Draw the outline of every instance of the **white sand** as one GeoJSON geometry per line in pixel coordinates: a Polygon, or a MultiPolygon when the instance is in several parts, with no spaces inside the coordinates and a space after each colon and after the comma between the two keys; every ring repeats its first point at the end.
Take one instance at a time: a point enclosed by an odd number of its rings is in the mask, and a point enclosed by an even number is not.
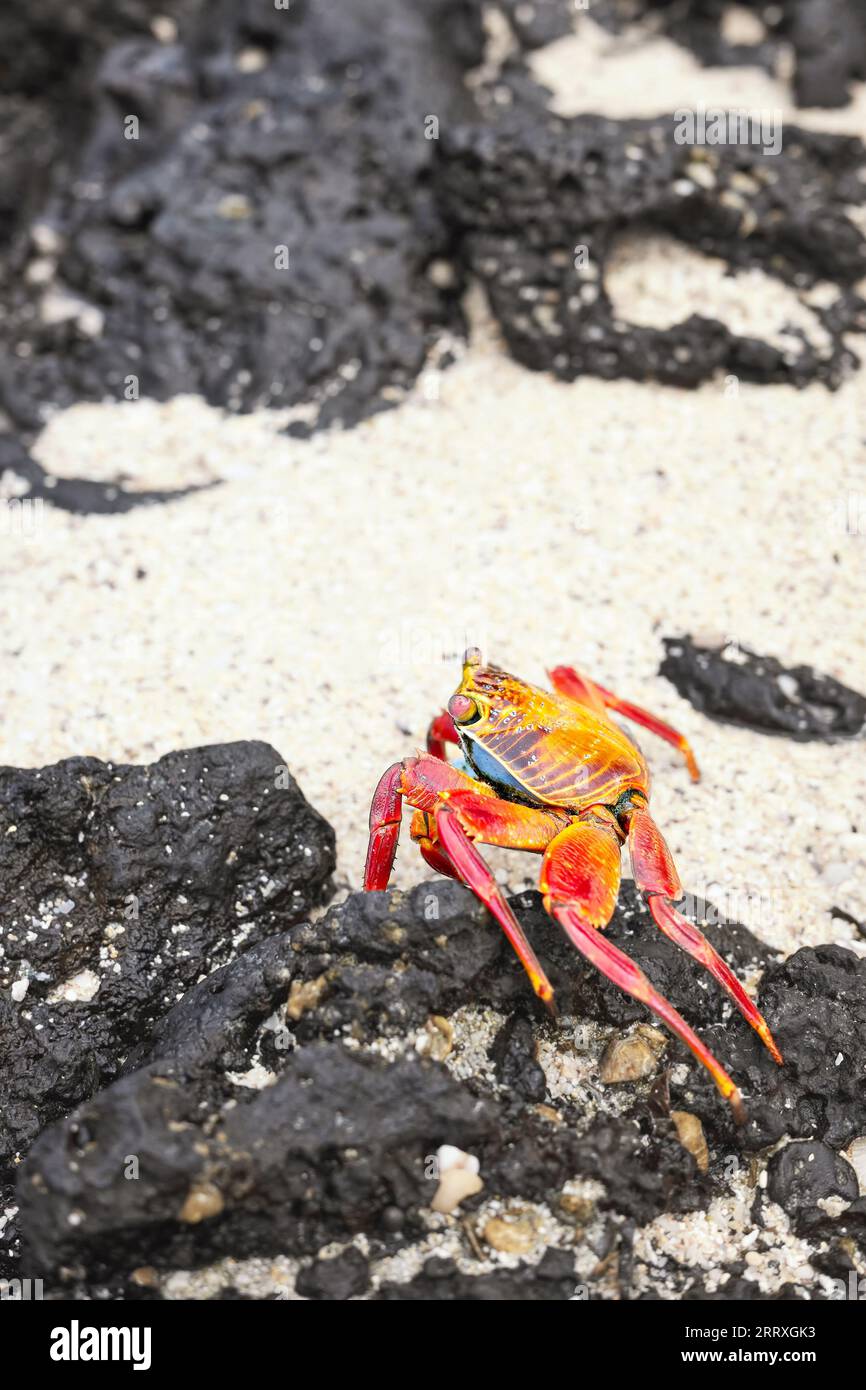
{"type": "MultiPolygon", "coordinates": [[[[119,462],[145,486],[202,471],[232,479],[220,488],[152,512],[80,519],[48,511],[37,537],[3,537],[3,717],[0,758],[31,766],[82,752],[117,760],[148,760],[176,746],[255,736],[272,741],[337,830],[342,877],[359,884],[370,794],[384,766],[421,746],[427,719],[453,690],[467,641],[529,679],[543,680],[546,665],[570,660],[679,725],[695,743],[705,776],[695,787],[668,746],[644,739],[655,775],[654,805],[690,891],[715,897],[781,947],[852,936],[850,928],[828,917],[834,903],[863,918],[866,769],[861,746],[800,745],[718,725],[696,714],[657,674],[661,634],[726,635],[792,662],[804,659],[862,689],[866,684],[861,634],[866,536],[846,533],[839,509],[861,460],[858,423],[866,406],[862,374],[840,393],[742,386],[733,398],[720,381],[695,393],[586,379],[567,386],[524,370],[505,356],[475,296],[473,348],[437,380],[439,401],[417,399],[354,430],[308,443],[283,437],[262,417],[229,420],[195,400],[80,408],[47,430],[39,453],[48,466],[105,476],[119,462]]],[[[409,885],[426,871],[407,840],[398,860],[397,881],[409,885]]],[[[502,853],[497,861],[521,887],[535,862],[502,853]]]]}
{"type": "Polygon", "coordinates": [[[535,78],[553,91],[552,109],[564,116],[593,113],[619,118],[655,116],[659,113],[698,107],[780,112],[787,123],[842,133],[861,133],[866,125],[866,83],[851,83],[851,100],[845,108],[801,108],[794,105],[789,79],[795,67],[793,51],[784,48],[777,73],[772,76],[759,67],[704,67],[686,48],[655,34],[651,24],[625,38],[609,34],[586,13],[575,13],[575,32],[529,54],[529,64],[535,78]]]}
{"type": "Polygon", "coordinates": [[[668,235],[631,232],[618,237],[606,269],[606,287],[618,317],[631,323],[666,329],[694,314],[719,319],[736,335],[757,337],[796,359],[802,353],[802,344],[791,330],[799,330],[821,357],[830,358],[833,342],[811,306],[812,302],[831,304],[840,296],[836,286],[825,282],[800,293],[757,267],[732,272],[725,261],[686,246],[668,235]]]}

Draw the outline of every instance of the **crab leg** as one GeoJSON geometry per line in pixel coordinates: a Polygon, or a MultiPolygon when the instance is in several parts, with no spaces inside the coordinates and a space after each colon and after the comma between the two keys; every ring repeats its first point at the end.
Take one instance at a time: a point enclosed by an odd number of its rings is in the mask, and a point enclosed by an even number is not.
{"type": "Polygon", "coordinates": [[[429,726],[426,739],[426,745],[428,753],[443,760],[446,758],[445,743],[459,744],[459,741],[452,717],[446,711],[442,711],[439,715],[435,716],[429,726]]]}
{"type": "Polygon", "coordinates": [[[609,722],[604,702],[598,689],[590,679],[583,676],[573,667],[559,666],[547,672],[553,686],[560,694],[566,695],[578,703],[591,709],[609,722]]]}
{"type": "Polygon", "coordinates": [[[465,773],[434,756],[423,755],[405,759],[389,767],[380,779],[372,800],[369,821],[370,834],[364,880],[365,891],[386,889],[392,868],[399,838],[404,796],[414,808],[433,814],[439,803],[440,793],[469,788],[493,797],[493,791],[483,787],[465,773]]]}
{"type": "Polygon", "coordinates": [[[488,866],[470,839],[455,811],[444,803],[436,813],[436,828],[439,841],[455,868],[459,877],[485,905],[499,923],[525,970],[536,994],[556,1018],[553,989],[521,927],[488,866]]]}
{"type": "Polygon", "coordinates": [[[618,713],[650,731],[676,747],[683,754],[691,777],[695,782],[701,778],[695,757],[688,740],[671,726],[642,708],[622,699],[612,692],[578,673],[574,668],[562,666],[554,668],[549,674],[554,688],[563,694],[569,695],[580,703],[595,707],[592,697],[592,691],[599,697],[605,707],[618,713]]]}
{"type": "MultiPolygon", "coordinates": [[[[492,789],[437,758],[429,755],[408,759],[399,765],[398,791],[416,808],[412,831],[427,862],[467,885],[495,916],[527,972],[536,994],[554,1014],[553,989],[495,878],[471,840],[476,839],[516,849],[541,852],[566,822],[565,813],[518,805],[498,799],[492,789]],[[435,833],[431,834],[430,819],[434,821],[435,833]]],[[[383,778],[379,788],[391,786],[392,768],[383,778]]],[[[373,829],[374,816],[371,811],[371,849],[379,827],[373,829]]],[[[385,794],[381,800],[386,812],[393,811],[385,794]]]]}
{"type": "Polygon", "coordinates": [[[382,776],[375,790],[371,805],[369,821],[370,835],[364,875],[364,890],[386,889],[395,858],[399,836],[402,812],[402,785],[403,763],[394,763],[382,776]]]}
{"type": "Polygon", "coordinates": [[[741,1095],[732,1080],[674,1007],[656,990],[638,965],[604,936],[601,930],[608,923],[614,911],[620,878],[620,845],[614,829],[593,812],[563,830],[548,847],[543,859],[540,882],[546,909],[562,926],[572,943],[596,968],[619,987],[649,1007],[677,1035],[708,1070],[721,1094],[730,1102],[738,1124],[744,1121],[741,1095]]]}
{"type": "MultiPolygon", "coordinates": [[[[552,986],[496,880],[461,825],[456,812],[443,802],[436,806],[436,843],[426,838],[420,844],[421,853],[431,866],[466,885],[494,916],[512,945],[538,997],[556,1015],[552,986]]],[[[457,777],[464,776],[435,758],[408,758],[405,763],[396,763],[381,777],[370,810],[370,846],[367,850],[367,864],[364,870],[364,891],[387,887],[398,845],[404,795],[419,794],[426,802],[431,792],[424,780],[412,785],[419,763],[433,763],[457,777]]],[[[462,792],[480,804],[495,798],[472,792],[462,792]]],[[[548,833],[548,841],[557,833],[554,826],[548,833]]],[[[448,797],[449,787],[442,794],[448,797]]]]}
{"type": "MultiPolygon", "coordinates": [[[[449,766],[449,782],[459,777],[463,784],[454,789],[447,785],[440,793],[440,798],[457,816],[469,838],[505,847],[540,853],[568,820],[566,813],[503,802],[490,793],[489,789],[449,766]]],[[[460,874],[439,843],[434,817],[425,811],[416,810],[412,820],[411,834],[426,862],[437,871],[460,880],[460,874]]]]}
{"type": "Polygon", "coordinates": [[[782,1056],[762,1015],[730,968],[695,925],[679,913],[669,900],[676,900],[682,896],[681,884],[667,844],[647,809],[638,808],[630,811],[628,821],[629,849],[637,886],[646,896],[650,911],[657,925],[666,936],[704,966],[734,1001],[741,1014],[756,1031],[777,1063],[782,1063],[782,1056]]]}

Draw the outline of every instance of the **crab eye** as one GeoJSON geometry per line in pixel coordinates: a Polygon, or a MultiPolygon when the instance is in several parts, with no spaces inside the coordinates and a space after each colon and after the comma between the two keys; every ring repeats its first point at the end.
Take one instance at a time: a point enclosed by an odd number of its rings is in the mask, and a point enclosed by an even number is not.
{"type": "Polygon", "coordinates": [[[480,717],[480,709],[474,700],[464,694],[454,694],[448,702],[448,710],[455,723],[462,725],[473,723],[480,717]]]}

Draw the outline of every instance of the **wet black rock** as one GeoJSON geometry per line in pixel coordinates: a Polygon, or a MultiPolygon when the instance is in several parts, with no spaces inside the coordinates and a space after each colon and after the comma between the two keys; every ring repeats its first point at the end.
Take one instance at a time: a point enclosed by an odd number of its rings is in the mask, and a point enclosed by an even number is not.
{"type": "Polygon", "coordinates": [[[534,0],[530,5],[521,0],[499,0],[498,8],[504,13],[511,28],[522,46],[527,49],[536,48],[566,36],[573,31],[574,9],[572,0],[534,0]]]}
{"type": "MultiPolygon", "coordinates": [[[[82,96],[86,95],[86,85],[102,55],[121,39],[136,35],[148,38],[153,33],[154,10],[150,0],[43,0],[38,7],[4,7],[0,20],[0,35],[3,51],[15,54],[15,62],[6,64],[0,74],[0,92],[22,92],[32,96],[49,95],[57,99],[57,84],[69,84],[82,96]]],[[[203,0],[161,0],[158,14],[182,29],[198,16],[203,0]]],[[[67,113],[70,123],[80,119],[81,112],[72,107],[67,113]]]]}
{"type": "Polygon", "coordinates": [[[689,1212],[707,1205],[712,1189],[711,1180],[698,1171],[692,1155],[680,1143],[673,1123],[665,1120],[639,1123],[637,1119],[602,1116],[595,1120],[577,1146],[577,1171],[583,1176],[594,1177],[605,1186],[605,1195],[599,1199],[599,1208],[626,1214],[642,1225],[664,1211],[689,1212]]]}
{"type": "Polygon", "coordinates": [[[795,1285],[785,1284],[772,1293],[764,1292],[758,1282],[735,1276],[709,1289],[701,1283],[696,1283],[682,1295],[683,1301],[735,1301],[739,1302],[754,1301],[810,1301],[816,1297],[820,1298],[820,1294],[800,1292],[795,1285]]]}
{"type": "MultiPolygon", "coordinates": [[[[469,892],[443,879],[404,893],[354,895],[316,924],[301,924],[259,942],[191,987],[162,1016],[137,1023],[141,1041],[128,1040],[123,1075],[37,1139],[23,1168],[18,1190],[33,1266],[87,1268],[91,1280],[143,1264],[196,1265],[226,1254],[316,1250],[359,1229],[377,1235],[387,1249],[400,1247],[419,1233],[418,1210],[430,1202],[429,1159],[440,1143],[457,1144],[480,1157],[486,1193],[552,1203],[574,1174],[596,1175],[605,1187],[604,1209],[645,1220],[666,1209],[692,1210],[706,1202],[709,1187],[665,1120],[611,1121],[578,1136],[579,1111],[564,1105],[561,1125],[536,1111],[533,1098],[544,1096],[543,1075],[531,1056],[532,1038],[537,1002],[498,928],[469,892]],[[487,1001],[509,1013],[499,1044],[502,1103],[479,1082],[461,1086],[442,1069],[410,1055],[389,1065],[349,1049],[404,1034],[434,1013],[487,1001]],[[191,1192],[195,1201],[220,1208],[197,1223],[179,1217],[191,1192]],[[138,1163],[135,1182],[127,1177],[130,1156],[138,1163]]],[[[630,1009],[563,944],[547,952],[564,1007],[593,1003],[594,1015],[624,1020],[630,1009]]],[[[637,949],[646,941],[648,970],[674,951],[656,931],[638,937],[626,911],[611,929],[637,949]]],[[[561,939],[532,894],[516,900],[528,931],[548,949],[561,939]]],[[[684,957],[665,966],[698,1006],[704,991],[690,977],[694,965],[684,957]]],[[[747,932],[737,943],[743,957],[761,950],[747,932]]],[[[120,1068],[121,1055],[107,1075],[89,1077],[88,1095],[120,1068]]]]}
{"type": "MultiPolygon", "coordinates": [[[[722,19],[729,7],[719,0],[630,0],[593,0],[593,18],[628,37],[633,23],[651,18],[654,29],[694,52],[705,65],[757,65],[776,76],[783,53],[790,51],[794,56],[793,97],[801,107],[840,107],[850,101],[850,82],[866,76],[866,16],[857,0],[782,0],[771,6],[759,0],[746,0],[745,7],[753,12],[756,36],[745,41],[732,41],[725,32],[722,19]]],[[[570,0],[545,0],[546,26],[553,31],[556,12],[564,14],[570,7],[570,0]]]]}
{"type": "Polygon", "coordinates": [[[866,16],[857,0],[786,0],[784,7],[783,32],[793,45],[796,55],[794,89],[797,103],[801,106],[839,107],[847,104],[851,97],[850,82],[866,78],[866,16]]]}
{"type": "Polygon", "coordinates": [[[475,1276],[459,1272],[454,1262],[432,1258],[426,1262],[420,1274],[406,1284],[384,1284],[375,1296],[382,1301],[564,1301],[574,1297],[578,1286],[573,1270],[573,1257],[562,1251],[549,1249],[537,1265],[521,1264],[512,1270],[475,1276]]]}
{"type": "MultiPolygon", "coordinates": [[[[452,881],[434,880],[406,893],[354,894],[316,923],[302,923],[260,941],[189,989],[130,1042],[123,1074],[38,1138],[20,1171],[19,1194],[28,1268],[86,1270],[88,1281],[126,1277],[135,1266],[194,1267],[222,1257],[284,1252],[315,1255],[327,1244],[363,1230],[372,1243],[369,1259],[400,1249],[424,1232],[421,1211],[431,1203],[430,1159],[442,1142],[477,1155],[485,1183],[483,1196],[546,1203],[556,1212],[564,1185],[577,1176],[601,1183],[596,1205],[613,1223],[649,1221],[664,1211],[687,1212],[705,1207],[716,1187],[715,1173],[701,1175],[670,1121],[638,1097],[632,1115],[599,1115],[586,1127],[580,1097],[556,1101],[560,1121],[535,1103],[544,1093],[529,1065],[538,1030],[553,1030],[498,928],[470,894],[452,881]],[[456,1081],[441,1065],[420,1060],[411,1045],[413,1026],[472,1003],[492,1005],[507,1016],[495,1046],[498,1084],[456,1081]],[[127,1176],[130,1158],[138,1164],[134,1181],[127,1176]]],[[[673,1040],[666,1060],[688,1062],[688,1081],[674,1089],[677,1106],[700,1114],[715,1149],[722,1155],[765,1145],[800,1125],[837,1147],[866,1125],[857,1091],[862,963],[839,947],[804,952],[778,967],[744,928],[707,925],[706,930],[738,969],[765,968],[762,1005],[787,1057],[780,1071],[696,965],[658,933],[627,882],[610,933],[687,1013],[745,1091],[751,1127],[739,1135],[709,1078],[673,1040]],[[852,1067],[836,1067],[827,1039],[837,1028],[846,1038],[852,1067]]],[[[523,894],[513,904],[553,978],[563,1015],[621,1026],[647,1013],[582,962],[542,910],[537,894],[523,894]]],[[[498,1297],[494,1283],[441,1290],[432,1297],[498,1297]]],[[[432,1276],[428,1270],[404,1295],[385,1289],[381,1297],[420,1297],[432,1276]]],[[[340,1274],[314,1266],[304,1278],[340,1274]]]]}
{"type": "Polygon", "coordinates": [[[798,741],[828,740],[861,735],[866,724],[866,697],[806,665],[787,668],[774,658],[760,655],[734,644],[717,648],[700,646],[687,637],[663,639],[666,653],[659,670],[696,709],[712,718],[769,733],[782,734],[798,741]]]}
{"type": "MultiPolygon", "coordinates": [[[[331,909],[321,922],[305,925],[296,933],[300,978],[321,984],[317,1003],[301,1014],[294,1028],[299,1041],[349,1035],[369,1040],[382,1035],[402,1035],[408,1026],[422,1023],[432,1014],[446,1014],[474,999],[483,1002],[488,969],[494,991],[501,950],[501,940],[489,928],[489,915],[471,894],[453,881],[443,879],[420,884],[409,892],[355,893],[331,909]]],[[[516,991],[517,979],[505,978],[496,997],[516,991]]]]}
{"type": "MultiPolygon", "coordinates": [[[[641,8],[650,12],[658,30],[674,41],[690,49],[707,66],[759,66],[775,76],[786,48],[779,31],[783,17],[781,4],[769,18],[766,6],[760,5],[760,13],[755,16],[758,26],[754,39],[732,41],[726,34],[723,23],[726,6],[723,0],[685,0],[685,4],[673,4],[668,0],[644,0],[642,7],[639,1],[630,14],[633,19],[641,8]]],[[[608,10],[618,11],[617,0],[613,0],[608,10]]],[[[758,9],[760,2],[748,4],[748,8],[758,9]]]]}
{"type": "MultiPolygon", "coordinates": [[[[449,880],[440,879],[420,884],[409,892],[355,893],[331,909],[322,922],[301,927],[296,934],[300,977],[322,982],[315,1009],[302,1015],[295,1029],[299,1040],[350,1033],[369,1039],[377,1035],[403,1032],[408,1024],[421,1023],[432,1013],[446,1014],[467,1003],[483,1004],[536,1021],[536,1027],[555,1028],[533,991],[508,942],[481,905],[464,888],[449,880]]],[[[646,1010],[585,962],[543,908],[540,894],[533,890],[512,899],[523,926],[553,984],[560,1013],[620,1027],[649,1017],[646,1010]]],[[[730,1011],[725,993],[707,985],[707,974],[659,932],[631,880],[625,880],[608,936],[637,961],[659,988],[699,1025],[724,1019],[730,1011]]],[[[744,926],[713,922],[713,906],[695,899],[691,903],[695,918],[737,971],[766,965],[772,955],[744,926]]]]}
{"type": "MultiPolygon", "coordinates": [[[[695,385],[720,370],[751,380],[839,383],[856,363],[844,337],[864,327],[864,306],[853,288],[866,269],[863,239],[846,208],[864,200],[859,141],[787,128],[783,150],[769,160],[753,145],[704,148],[699,180],[690,179],[696,150],[674,142],[672,122],[553,119],[518,53],[496,81],[513,95],[511,116],[493,121],[490,90],[464,82],[483,55],[482,6],[475,0],[359,0],[347,9],[298,0],[285,10],[256,4],[205,6],[201,0],[167,0],[157,25],[145,4],[49,0],[48,9],[0,18],[0,40],[20,57],[0,87],[0,146],[10,173],[0,203],[0,292],[6,329],[0,357],[0,406],[29,443],[50,410],[83,399],[131,400],[193,392],[232,410],[304,404],[293,431],[357,419],[401,399],[433,349],[451,358],[443,333],[463,332],[460,298],[466,268],[482,278],[517,359],[567,380],[584,373],[695,385]],[[603,278],[615,237],[632,227],[667,231],[736,266],[759,266],[801,287],[826,278],[841,286],[837,303],[814,311],[832,342],[828,351],[805,340],[787,351],[698,315],[665,331],[617,323],[603,278]],[[575,270],[575,246],[584,247],[589,262],[575,270]]],[[[568,32],[572,16],[565,2],[504,5],[524,49],[568,32]]],[[[110,486],[66,483],[53,495],[77,510],[112,510],[141,503],[118,479],[110,486]]],[[[676,10],[676,23],[709,37],[719,32],[719,13],[676,10]]],[[[616,25],[615,6],[600,4],[597,19],[616,25]]]]}
{"type": "MultiPolygon", "coordinates": [[[[381,1036],[404,1036],[408,1027],[422,1025],[431,1014],[448,1014],[467,1004],[488,1005],[507,1015],[501,1047],[516,1036],[505,1049],[509,1067],[532,1061],[530,1037],[556,1038],[573,1017],[623,1029],[636,1022],[654,1021],[647,1009],[586,963],[543,909],[539,893],[527,891],[511,901],[552,983],[563,1023],[554,1024],[534,994],[505,937],[469,892],[451,881],[442,879],[420,884],[408,893],[355,894],[331,909],[323,921],[295,929],[296,977],[312,986],[314,1000],[292,1027],[298,1043],[351,1036],[368,1043],[381,1036]]],[[[607,936],[626,952],[708,1041],[721,1062],[748,1086],[754,1068],[764,1064],[752,1045],[754,1033],[698,964],[659,932],[631,880],[625,880],[607,936]]],[[[681,905],[741,977],[769,966],[774,954],[742,925],[720,921],[714,905],[688,898],[681,905]]],[[[515,1174],[544,1170],[533,1182],[533,1189],[542,1192],[558,1182],[560,1164],[570,1162],[558,1139],[527,1136],[513,1165],[515,1174]],[[547,1154],[543,1163],[537,1158],[539,1148],[547,1154]]],[[[690,1085],[701,1086],[704,1074],[684,1046],[671,1036],[664,1054],[664,1063],[686,1062],[690,1085]]],[[[728,1142],[739,1149],[739,1136],[728,1137],[728,1110],[711,1084],[706,1106],[728,1142]]],[[[533,1097],[542,1100],[541,1078],[528,1078],[533,1097]]],[[[517,1194],[520,1176],[501,1181],[517,1194]]],[[[831,1096],[836,1094],[839,1078],[827,1076],[831,1096]]],[[[692,1109],[687,1099],[679,1099],[677,1108],[692,1109]]]]}
{"type": "Polygon", "coordinates": [[[849,1163],[826,1144],[815,1141],[796,1141],[789,1144],[772,1156],[767,1167],[767,1195],[791,1216],[817,1211],[819,1201],[838,1196],[850,1203],[859,1198],[859,1187],[856,1173],[849,1163]]]}
{"type": "Polygon", "coordinates": [[[711,1179],[699,1173],[692,1157],[679,1141],[672,1121],[652,1117],[640,1106],[631,1117],[599,1116],[581,1133],[573,1124],[580,1117],[565,1107],[565,1124],[556,1125],[531,1110],[516,1110],[513,1106],[506,1110],[495,1141],[482,1140],[479,1153],[486,1192],[556,1204],[564,1185],[576,1176],[598,1180],[603,1189],[596,1202],[600,1210],[645,1223],[667,1210],[684,1213],[706,1206],[712,1187],[711,1179]]]}
{"type": "Polygon", "coordinates": [[[840,945],[802,948],[784,962],[766,970],[757,1000],[782,1052],[785,1064],[777,1066],[752,1030],[713,1025],[701,1030],[705,1040],[743,1089],[748,1119],[743,1131],[737,1134],[710,1080],[694,1067],[684,1088],[671,1087],[685,1098],[674,1102],[699,1113],[711,1138],[720,1144],[760,1150],[784,1137],[818,1140],[838,1151],[866,1129],[866,1091],[861,1080],[866,1072],[866,961],[840,945]]]}
{"type": "Polygon", "coordinates": [[[20,1237],[17,1206],[13,1183],[6,1181],[0,1181],[0,1280],[10,1280],[20,1276],[20,1237]]]}
{"type": "Polygon", "coordinates": [[[366,1292],[370,1283],[369,1263],[359,1250],[352,1247],[332,1258],[318,1260],[306,1267],[299,1273],[296,1283],[296,1291],[306,1298],[316,1300],[343,1301],[366,1292]]]}
{"type": "MultiPolygon", "coordinates": [[[[752,10],[754,32],[743,38],[731,38],[724,22],[729,7],[724,0],[592,0],[592,20],[619,36],[624,43],[645,41],[648,32],[660,34],[691,50],[705,66],[758,66],[777,78],[782,60],[794,56],[793,99],[802,107],[843,107],[851,100],[851,82],[866,77],[866,16],[857,0],[782,0],[771,6],[760,0],[745,0],[741,8],[752,10]]],[[[498,8],[504,12],[521,46],[529,50],[575,31],[575,0],[499,0],[498,8]]]]}
{"type": "MultiPolygon", "coordinates": [[[[0,432],[0,483],[8,487],[14,483],[19,489],[22,502],[48,503],[59,510],[81,515],[124,513],[139,507],[155,505],[177,500],[206,489],[210,484],[170,490],[129,490],[119,485],[80,478],[53,477],[30,453],[15,434],[0,432]]],[[[27,529],[22,521],[22,531],[27,529]]]]}
{"type": "Polygon", "coordinates": [[[499,1084],[531,1103],[544,1101],[547,1091],[546,1075],[535,1057],[535,1042],[531,1024],[526,1018],[514,1013],[499,1031],[489,1051],[495,1065],[495,1073],[499,1084]]]}
{"type": "Polygon", "coordinates": [[[830,912],[831,918],[843,921],[854,927],[860,937],[866,938],[866,921],[862,921],[838,906],[834,906],[830,912]]]}
{"type": "Polygon", "coordinates": [[[291,1042],[286,1032],[258,1034],[258,1028],[285,1002],[299,967],[294,932],[290,931],[263,940],[189,989],[173,1007],[152,1025],[146,1039],[131,1048],[120,1071],[127,1075],[156,1061],[171,1062],[180,1074],[196,1075],[204,1069],[216,1073],[246,1073],[254,1064],[265,1036],[272,1039],[277,1052],[287,1050],[291,1042]]]}
{"type": "MultiPolygon", "coordinates": [[[[0,52],[16,57],[0,69],[0,146],[4,175],[0,199],[0,253],[42,210],[52,179],[68,176],[70,162],[86,138],[92,116],[95,72],[104,54],[121,40],[135,36],[153,39],[154,12],[149,0],[45,0],[38,6],[3,6],[0,10],[0,52]]],[[[159,6],[163,24],[184,25],[201,6],[202,0],[166,0],[159,6]]]]}
{"type": "Polygon", "coordinates": [[[463,233],[461,252],[467,267],[483,281],[512,353],[526,367],[547,370],[566,381],[587,373],[608,379],[628,377],[692,387],[722,371],[752,381],[839,384],[857,362],[843,340],[845,331],[866,328],[866,304],[852,289],[866,268],[866,241],[846,212],[849,202],[863,203],[866,189],[859,177],[866,155],[860,141],[786,127],[784,150],[770,159],[755,145],[703,147],[698,179],[693,145],[677,142],[674,118],[615,121],[594,116],[559,119],[525,101],[517,111],[487,125],[446,127],[440,139],[436,174],[444,208],[463,233]],[[642,327],[619,322],[605,285],[606,267],[617,239],[627,229],[668,233],[737,267],[759,267],[800,288],[826,276],[841,287],[832,309],[816,311],[833,343],[829,351],[819,350],[803,338],[797,350],[784,351],[756,338],[739,337],[717,320],[697,315],[669,329],[642,327]]]}
{"type": "Polygon", "coordinates": [[[496,1108],[450,1078],[443,1068],[412,1056],[390,1063],[353,1052],[338,1044],[315,1044],[288,1055],[282,1075],[271,1085],[227,1106],[210,1073],[184,1077],[172,1063],[155,1063],[115,1082],[38,1138],[21,1170],[18,1187],[29,1265],[42,1271],[85,1265],[91,1278],[144,1264],[190,1267],[228,1255],[238,1257],[269,1252],[314,1253],[331,1240],[376,1228],[376,1214],[397,1205],[419,1234],[417,1211],[431,1199],[428,1159],[444,1141],[471,1148],[496,1128],[496,1108]]]}
{"type": "Polygon", "coordinates": [[[92,758],[72,758],[40,770],[0,769],[0,794],[5,832],[0,839],[0,897],[3,903],[0,1015],[0,1162],[9,1163],[43,1127],[117,1075],[126,1055],[197,980],[267,935],[296,922],[328,894],[334,863],[334,832],[305,799],[272,747],[251,741],[173,753],[148,766],[114,766],[92,758]]]}
{"type": "Polygon", "coordinates": [[[783,963],[768,970],[759,990],[759,1001],[772,1025],[787,1065],[775,1069],[775,1078],[798,1092],[794,1108],[783,1104],[782,1117],[791,1136],[818,1137],[834,1148],[842,1147],[858,1134],[866,1132],[866,1092],[861,1081],[866,1071],[866,961],[842,946],[803,947],[783,963]],[[806,1129],[814,1109],[818,1114],[818,1129],[806,1129]]]}
{"type": "Polygon", "coordinates": [[[139,36],[108,48],[94,82],[92,123],[71,168],[61,167],[40,218],[49,224],[51,279],[35,287],[24,273],[35,255],[30,223],[17,227],[0,273],[7,323],[0,363],[0,403],[20,430],[38,429],[47,409],[86,399],[165,398],[188,390],[236,411],[314,401],[320,423],[349,422],[394,400],[413,382],[442,329],[460,330],[459,285],[448,273],[452,234],[431,193],[428,177],[439,123],[471,118],[475,106],[463,82],[463,71],[482,56],[480,10],[471,0],[361,0],[347,8],[297,1],[286,9],[251,4],[204,8],[200,25],[186,25],[175,43],[139,36]]]}
{"type": "Polygon", "coordinates": [[[811,1260],[816,1268],[836,1279],[841,1280],[844,1286],[844,1298],[866,1299],[866,1278],[861,1273],[866,1252],[866,1197],[857,1196],[843,1211],[831,1214],[819,1209],[805,1209],[797,1215],[797,1229],[815,1245],[817,1251],[811,1260]]]}

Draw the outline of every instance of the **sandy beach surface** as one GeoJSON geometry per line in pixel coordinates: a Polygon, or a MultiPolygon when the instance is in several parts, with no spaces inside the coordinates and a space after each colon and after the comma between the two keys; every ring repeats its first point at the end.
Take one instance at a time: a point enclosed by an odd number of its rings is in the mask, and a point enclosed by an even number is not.
{"type": "MultiPolygon", "coordinates": [[[[110,479],[141,489],[220,481],[218,486],[155,510],[79,518],[46,509],[35,534],[2,537],[0,762],[33,767],[81,753],[119,762],[146,762],[174,748],[251,737],[270,741],[337,832],[340,890],[360,886],[370,794],[386,765],[421,748],[427,723],[455,687],[464,645],[530,680],[543,682],[546,668],[567,661],[677,725],[693,742],[704,777],[694,786],[673,749],[642,735],[654,777],[653,806],[689,892],[707,896],[782,952],[830,940],[866,953],[866,943],[833,907],[866,921],[866,764],[862,744],[800,744],[714,723],[694,711],[658,673],[663,635],[718,639],[815,667],[862,691],[865,687],[866,528],[850,527],[852,511],[866,517],[866,371],[834,393],[715,380],[693,393],[627,382],[561,384],[510,361],[477,288],[467,298],[472,340],[449,371],[427,371],[407,401],[349,431],[299,441],[284,434],[282,414],[229,417],[195,399],[77,407],[53,418],[34,452],[55,474],[110,479]]],[[[566,39],[533,56],[535,75],[554,87],[556,109],[642,115],[697,101],[784,108],[786,119],[866,135],[866,88],[844,112],[792,112],[785,83],[753,70],[704,70],[665,40],[624,48],[583,21],[594,42],[566,39]]],[[[702,307],[740,330],[783,334],[792,322],[820,337],[807,299],[756,271],[738,276],[674,243],[630,240],[611,269],[610,288],[623,318],[663,325],[702,307]]],[[[737,1248],[747,1210],[742,1192],[703,1215],[661,1218],[638,1237],[639,1258],[677,1249],[710,1268],[737,1248]]],[[[782,1230],[763,1286],[772,1288],[808,1265],[808,1248],[782,1230]]],[[[490,856],[501,878],[516,889],[533,883],[539,861],[499,852],[490,856]]],[[[394,882],[409,886],[429,873],[404,835],[394,882]]]]}
{"type": "MultiPolygon", "coordinates": [[[[415,399],[350,431],[304,442],[288,439],[268,417],[225,418],[196,399],[77,408],[52,421],[38,454],[52,470],[132,478],[147,487],[222,476],[225,484],[155,511],[81,519],[47,510],[36,535],[8,538],[4,553],[2,760],[30,767],[82,752],[117,761],[148,761],[172,748],[243,737],[271,740],[337,832],[342,882],[359,886],[371,790],[387,764],[421,748],[427,723],[457,684],[461,650],[470,641],[503,666],[537,682],[553,664],[570,661],[681,727],[695,745],[705,777],[693,787],[673,750],[643,736],[654,774],[654,805],[690,891],[715,896],[782,949],[829,939],[851,942],[853,929],[829,916],[834,905],[863,918],[866,768],[861,748],[790,742],[712,723],[692,710],[657,673],[663,634],[728,638],[789,662],[806,661],[856,687],[866,684],[862,636],[864,537],[846,530],[845,500],[856,482],[865,391],[860,376],[838,393],[713,383],[695,393],[587,380],[563,386],[509,361],[475,295],[472,346],[453,369],[421,379],[415,399]]],[[[530,882],[537,865],[521,856],[499,854],[496,865],[514,887],[530,882]]],[[[424,869],[407,839],[398,858],[396,882],[414,883],[424,869]]]]}

